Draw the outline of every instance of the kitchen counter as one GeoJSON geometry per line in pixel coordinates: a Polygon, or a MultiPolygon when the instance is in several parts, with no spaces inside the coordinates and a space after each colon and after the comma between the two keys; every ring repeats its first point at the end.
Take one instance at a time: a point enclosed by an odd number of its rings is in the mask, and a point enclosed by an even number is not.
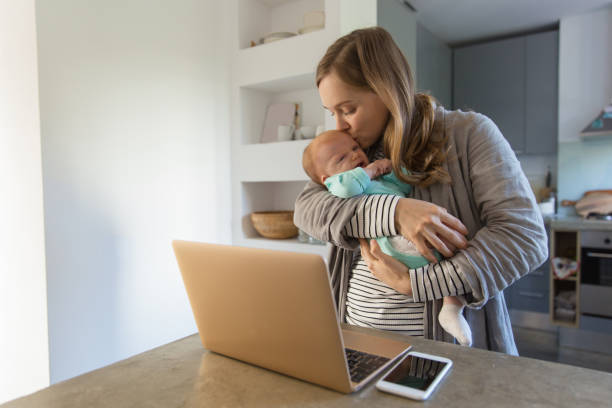
{"type": "MultiPolygon", "coordinates": [[[[410,400],[377,391],[373,382],[359,392],[346,395],[231,359],[204,349],[196,334],[114,364],[54,385],[28,396],[3,404],[1,408],[102,407],[328,407],[404,407],[408,406],[455,407],[587,406],[592,407],[608,407],[612,398],[612,374],[549,362],[513,356],[422,339],[413,339],[414,350],[445,356],[454,361],[454,366],[431,398],[425,403],[410,400]]],[[[398,334],[384,333],[387,337],[398,338],[398,334]]],[[[368,331],[368,329],[352,328],[358,331],[368,331]]]]}
{"type": "Polygon", "coordinates": [[[555,215],[545,217],[545,221],[554,229],[562,229],[579,231],[580,230],[591,230],[612,231],[612,221],[594,220],[587,220],[578,216],[563,216],[555,215]]]}

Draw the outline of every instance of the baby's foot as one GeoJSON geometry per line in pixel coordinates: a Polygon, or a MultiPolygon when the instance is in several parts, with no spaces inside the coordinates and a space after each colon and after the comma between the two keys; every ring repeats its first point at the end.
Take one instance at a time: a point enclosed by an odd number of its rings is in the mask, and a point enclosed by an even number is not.
{"type": "Polygon", "coordinates": [[[470,347],[472,344],[472,335],[470,327],[462,314],[463,306],[464,305],[444,304],[438,316],[439,322],[445,331],[457,339],[460,345],[470,347]]]}

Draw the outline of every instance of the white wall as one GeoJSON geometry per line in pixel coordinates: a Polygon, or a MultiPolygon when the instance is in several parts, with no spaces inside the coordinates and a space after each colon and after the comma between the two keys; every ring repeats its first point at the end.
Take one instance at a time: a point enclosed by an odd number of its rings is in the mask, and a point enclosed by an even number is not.
{"type": "Polygon", "coordinates": [[[49,382],[49,364],[47,326],[46,280],[44,253],[43,206],[36,50],[36,36],[34,0],[13,1],[0,0],[0,403],[47,386],[49,382]]]}
{"type": "Polygon", "coordinates": [[[230,242],[231,226],[230,212],[228,107],[229,92],[226,2],[187,0],[164,2],[108,0],[93,3],[76,0],[37,1],[41,121],[46,227],[50,363],[52,384],[196,332],[195,326],[171,247],[171,239],[189,239],[212,242],[230,242]]]}
{"type": "Polygon", "coordinates": [[[339,35],[345,35],[357,29],[369,27],[377,25],[377,5],[379,0],[340,0],[340,14],[339,35]]]}
{"type": "Polygon", "coordinates": [[[559,142],[579,141],[579,132],[591,122],[612,97],[612,6],[599,11],[561,19],[559,31],[559,142]]]}
{"type": "MultiPolygon", "coordinates": [[[[588,190],[609,188],[612,171],[612,137],[581,141],[578,133],[591,122],[612,97],[612,6],[598,11],[561,19],[559,33],[559,108],[558,195],[559,199],[577,200],[588,190]]],[[[559,213],[575,215],[574,207],[562,207],[559,213]]]]}

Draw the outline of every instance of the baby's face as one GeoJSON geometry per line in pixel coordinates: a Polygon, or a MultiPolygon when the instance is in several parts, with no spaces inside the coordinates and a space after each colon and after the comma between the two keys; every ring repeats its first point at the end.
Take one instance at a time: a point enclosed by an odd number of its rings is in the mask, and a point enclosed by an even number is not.
{"type": "Polygon", "coordinates": [[[321,184],[327,177],[359,167],[364,167],[368,165],[369,161],[365,153],[353,139],[349,135],[339,132],[334,132],[334,134],[322,141],[318,149],[316,156],[317,165],[321,171],[321,184]]]}

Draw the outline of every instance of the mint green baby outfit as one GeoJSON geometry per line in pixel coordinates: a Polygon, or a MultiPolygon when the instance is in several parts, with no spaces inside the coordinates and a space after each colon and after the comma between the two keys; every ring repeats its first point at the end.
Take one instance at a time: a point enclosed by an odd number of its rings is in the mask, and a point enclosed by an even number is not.
{"type": "MultiPolygon", "coordinates": [[[[358,195],[386,194],[404,197],[411,191],[411,186],[399,180],[393,172],[388,173],[372,181],[363,168],[357,166],[357,168],[328,177],[324,182],[329,192],[338,197],[343,198],[349,198],[358,195]]],[[[419,268],[431,262],[421,255],[416,256],[407,254],[397,250],[391,243],[388,237],[375,238],[383,252],[402,262],[411,269],[419,268]]],[[[438,252],[434,251],[435,256],[440,260],[442,259],[438,252]]]]}

